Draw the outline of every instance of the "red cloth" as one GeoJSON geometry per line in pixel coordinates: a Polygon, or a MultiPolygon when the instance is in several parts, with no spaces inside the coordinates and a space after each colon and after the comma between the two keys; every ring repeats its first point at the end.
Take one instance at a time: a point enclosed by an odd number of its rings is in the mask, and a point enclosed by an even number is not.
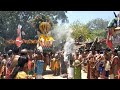
{"type": "Polygon", "coordinates": [[[16,39],[16,43],[17,47],[20,47],[22,43],[21,37],[19,35],[16,39]]]}
{"type": "Polygon", "coordinates": [[[20,47],[22,43],[21,34],[21,30],[22,26],[20,25],[18,25],[18,27],[17,31],[18,37],[16,39],[16,46],[19,47],[20,47]]]}
{"type": "Polygon", "coordinates": [[[12,71],[11,69],[7,69],[6,78],[7,79],[9,79],[10,76],[12,71]]]}
{"type": "Polygon", "coordinates": [[[120,79],[120,68],[118,71],[118,79],[120,79]]]}
{"type": "Polygon", "coordinates": [[[113,62],[115,65],[118,64],[119,60],[118,56],[115,56],[113,60],[113,62]]]}
{"type": "Polygon", "coordinates": [[[106,43],[109,48],[113,50],[112,37],[112,30],[109,30],[108,33],[106,43]]]}
{"type": "Polygon", "coordinates": [[[28,60],[28,70],[31,70],[32,68],[32,61],[30,60],[28,60]]]}

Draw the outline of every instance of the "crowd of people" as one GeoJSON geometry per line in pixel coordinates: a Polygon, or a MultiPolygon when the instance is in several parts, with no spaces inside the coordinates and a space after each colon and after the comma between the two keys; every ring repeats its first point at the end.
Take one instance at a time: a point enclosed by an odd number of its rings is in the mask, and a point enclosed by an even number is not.
{"type": "Polygon", "coordinates": [[[19,50],[21,49],[17,48],[13,50],[9,50],[7,53],[0,53],[0,75],[1,79],[28,79],[26,78],[33,79],[43,79],[44,72],[45,72],[48,65],[51,70],[52,70],[53,74],[53,75],[57,76],[61,74],[68,73],[65,70],[65,65],[63,57],[63,53],[62,52],[56,53],[52,53],[50,52],[44,53],[39,50],[29,50],[25,49],[19,50]],[[60,68],[61,67],[63,68],[60,68]]]}
{"type": "Polygon", "coordinates": [[[118,50],[116,49],[113,51],[109,50],[111,49],[100,50],[96,50],[92,49],[94,50],[87,50],[83,52],[81,50],[81,52],[78,58],[80,60],[82,69],[84,71],[87,73],[87,78],[90,79],[119,79],[120,75],[120,55],[118,50]]]}
{"type": "Polygon", "coordinates": [[[64,51],[54,52],[56,53],[47,52],[49,53],[44,53],[39,50],[29,50],[25,49],[19,50],[21,49],[17,48],[13,50],[9,50],[7,53],[0,53],[0,78],[3,79],[44,79],[43,76],[46,71],[46,67],[49,66],[49,67],[52,71],[54,76],[63,75],[64,75],[63,79],[64,77],[68,77],[68,73],[67,68],[70,67],[77,67],[77,69],[79,72],[74,73],[74,79],[81,79],[81,70],[83,70],[86,74],[87,72],[87,79],[119,79],[120,77],[120,58],[119,51],[115,49],[114,51],[108,50],[110,49],[100,50],[80,50],[77,52],[72,53],[68,54],[68,61],[70,61],[69,66],[67,61],[65,61],[64,56],[64,51]],[[76,61],[78,63],[75,65],[76,61]]]}

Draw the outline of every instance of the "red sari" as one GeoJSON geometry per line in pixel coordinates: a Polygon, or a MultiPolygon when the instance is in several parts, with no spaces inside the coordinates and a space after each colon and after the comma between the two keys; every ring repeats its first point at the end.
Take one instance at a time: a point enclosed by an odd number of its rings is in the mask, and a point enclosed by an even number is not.
{"type": "Polygon", "coordinates": [[[30,60],[28,60],[28,70],[31,70],[32,68],[32,61],[30,60]]]}
{"type": "Polygon", "coordinates": [[[113,72],[115,79],[118,75],[119,65],[119,57],[118,56],[114,56],[112,66],[112,74],[113,72]]]}

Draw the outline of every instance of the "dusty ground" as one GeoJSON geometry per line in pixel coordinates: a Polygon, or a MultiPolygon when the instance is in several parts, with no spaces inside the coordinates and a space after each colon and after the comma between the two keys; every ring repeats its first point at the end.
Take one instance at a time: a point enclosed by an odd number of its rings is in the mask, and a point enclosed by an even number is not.
{"type": "MultiPolygon", "coordinates": [[[[43,78],[46,79],[66,79],[68,78],[64,78],[60,76],[53,76],[53,74],[52,74],[50,69],[49,68],[48,66],[46,70],[47,70],[48,73],[49,71],[49,74],[43,75],[43,78]]],[[[87,78],[87,74],[82,71],[82,79],[87,79],[86,76],[87,78]]]]}

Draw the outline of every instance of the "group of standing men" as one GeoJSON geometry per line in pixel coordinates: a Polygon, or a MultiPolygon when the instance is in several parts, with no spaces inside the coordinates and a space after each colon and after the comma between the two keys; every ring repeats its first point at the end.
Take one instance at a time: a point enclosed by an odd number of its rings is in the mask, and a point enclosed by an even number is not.
{"type": "Polygon", "coordinates": [[[93,50],[95,49],[91,50],[82,51],[78,54],[76,54],[78,58],[75,59],[78,60],[81,62],[81,70],[83,70],[86,74],[87,72],[87,78],[90,79],[119,79],[120,77],[120,62],[119,51],[117,50],[112,51],[108,49],[102,50],[93,50]]]}

